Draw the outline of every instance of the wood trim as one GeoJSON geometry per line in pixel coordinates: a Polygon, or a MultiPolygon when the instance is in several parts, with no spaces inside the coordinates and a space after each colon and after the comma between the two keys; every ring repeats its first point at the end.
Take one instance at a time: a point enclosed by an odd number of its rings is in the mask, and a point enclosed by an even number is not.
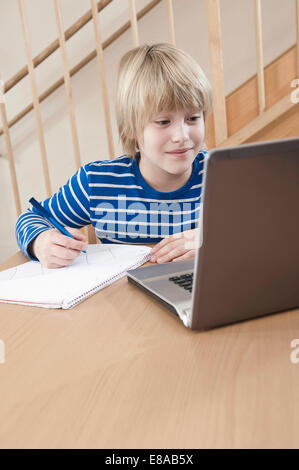
{"type": "Polygon", "coordinates": [[[137,47],[139,44],[139,39],[137,23],[136,7],[135,0],[129,0],[129,1],[130,21],[134,47],[137,47]]]}
{"type": "MultiPolygon", "coordinates": [[[[226,97],[226,104],[228,135],[228,139],[246,126],[259,115],[257,74],[252,77],[226,97]]],[[[264,71],[265,81],[265,88],[266,110],[277,103],[284,97],[289,97],[292,91],[291,84],[292,80],[296,77],[296,45],[289,49],[265,67],[264,71]]],[[[208,119],[206,128],[207,142],[208,149],[216,146],[214,132],[212,127],[213,119],[213,113],[208,119]]],[[[259,120],[260,124],[263,125],[263,120],[259,120]]]]}
{"type": "Polygon", "coordinates": [[[265,93],[264,70],[263,50],[262,35],[262,25],[261,4],[261,0],[255,0],[255,19],[256,41],[256,47],[257,69],[258,88],[259,108],[259,112],[261,115],[265,108],[265,93]]]}
{"type": "Polygon", "coordinates": [[[296,0],[296,38],[297,44],[296,42],[297,52],[297,78],[299,78],[299,0],[296,0]]]}
{"type": "Polygon", "coordinates": [[[100,31],[98,15],[95,0],[91,0],[93,17],[94,28],[96,44],[97,55],[101,89],[103,106],[104,108],[104,116],[107,136],[108,142],[108,146],[110,159],[114,159],[114,153],[113,134],[112,130],[110,112],[108,96],[106,79],[104,65],[102,43],[100,31]]]}
{"type": "Polygon", "coordinates": [[[62,59],[63,70],[64,74],[64,79],[67,101],[71,130],[74,152],[76,168],[79,169],[81,165],[81,161],[77,128],[76,123],[72,92],[70,80],[70,76],[67,58],[65,36],[64,38],[62,19],[60,7],[59,0],[54,0],[56,18],[59,38],[59,42],[62,59]]]}
{"type": "Polygon", "coordinates": [[[216,147],[221,147],[236,146],[241,144],[248,140],[248,139],[287,112],[296,107],[299,108],[299,104],[293,104],[291,100],[289,95],[287,95],[278,102],[276,103],[270,108],[254,119],[247,125],[241,129],[236,133],[216,147]]]}
{"type": "Polygon", "coordinates": [[[14,198],[17,216],[21,215],[21,206],[19,190],[16,173],[13,153],[9,131],[7,119],[7,115],[6,110],[4,99],[4,87],[0,80],[0,111],[4,133],[5,141],[7,152],[11,180],[14,198]]]}
{"type": "Polygon", "coordinates": [[[23,34],[28,66],[28,70],[30,81],[33,100],[33,105],[36,121],[38,137],[40,147],[42,163],[43,171],[45,182],[47,196],[50,197],[52,192],[51,187],[48,164],[42,122],[40,110],[38,94],[36,82],[35,78],[34,67],[32,59],[31,50],[29,40],[29,36],[26,23],[24,7],[23,0],[18,0],[19,8],[21,19],[23,34]]]}
{"type": "Polygon", "coordinates": [[[227,138],[227,121],[224,82],[223,62],[222,51],[221,33],[220,10],[219,0],[207,0],[207,7],[208,29],[209,38],[211,74],[211,81],[213,92],[213,99],[214,121],[216,145],[217,145],[227,138]]]}
{"type": "Polygon", "coordinates": [[[170,42],[171,44],[175,45],[175,32],[174,19],[173,0],[167,0],[168,21],[169,27],[169,32],[170,42]]]}
{"type": "Polygon", "coordinates": [[[246,143],[256,142],[260,141],[282,139],[296,137],[298,137],[299,133],[299,106],[295,106],[279,117],[250,138],[246,140],[246,143]]]}

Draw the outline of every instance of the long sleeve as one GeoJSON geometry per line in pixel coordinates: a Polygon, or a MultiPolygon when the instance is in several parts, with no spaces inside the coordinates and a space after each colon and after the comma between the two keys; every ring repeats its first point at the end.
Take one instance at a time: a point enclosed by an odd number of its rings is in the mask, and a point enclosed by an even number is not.
{"type": "MultiPolygon", "coordinates": [[[[68,181],[65,185],[60,188],[55,194],[41,203],[52,215],[55,219],[63,225],[76,228],[80,228],[86,225],[90,224],[90,214],[89,191],[88,178],[86,172],[86,167],[81,167],[68,181]]],[[[36,260],[28,250],[29,245],[40,233],[53,227],[46,219],[36,213],[34,207],[21,214],[16,223],[16,236],[19,247],[30,259],[36,260]]]]}

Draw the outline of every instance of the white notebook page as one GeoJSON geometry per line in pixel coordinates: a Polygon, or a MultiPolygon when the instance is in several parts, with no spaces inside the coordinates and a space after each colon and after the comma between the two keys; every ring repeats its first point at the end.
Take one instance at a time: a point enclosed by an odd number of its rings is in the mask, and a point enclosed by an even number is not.
{"type": "Polygon", "coordinates": [[[16,303],[39,306],[47,308],[69,308],[78,303],[102,288],[110,284],[121,277],[125,276],[127,270],[140,266],[150,258],[151,247],[136,245],[97,244],[88,246],[87,254],[82,253],[72,264],[66,267],[57,269],[48,269],[42,266],[39,262],[31,261],[4,271],[0,272],[0,302],[16,303]]]}

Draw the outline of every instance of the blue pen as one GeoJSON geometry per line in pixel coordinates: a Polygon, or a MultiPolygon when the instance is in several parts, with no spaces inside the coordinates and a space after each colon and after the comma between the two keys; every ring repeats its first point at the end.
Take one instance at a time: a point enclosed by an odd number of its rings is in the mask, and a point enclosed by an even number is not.
{"type": "MultiPolygon", "coordinates": [[[[68,232],[60,223],[56,221],[46,209],[32,197],[29,201],[36,210],[38,213],[40,215],[46,219],[56,228],[63,234],[69,237],[74,239],[75,237],[68,232]]],[[[86,250],[81,252],[86,253],[86,250]]]]}

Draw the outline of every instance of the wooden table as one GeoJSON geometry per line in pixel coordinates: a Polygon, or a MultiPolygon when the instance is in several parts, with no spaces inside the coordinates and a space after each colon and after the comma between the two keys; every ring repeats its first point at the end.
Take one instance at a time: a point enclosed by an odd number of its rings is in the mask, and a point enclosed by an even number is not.
{"type": "MultiPolygon", "coordinates": [[[[299,444],[299,365],[291,362],[291,341],[299,336],[299,309],[205,332],[197,332],[187,329],[172,313],[122,278],[70,310],[53,310],[5,304],[0,304],[0,337],[5,345],[5,361],[0,367],[0,448],[194,448],[297,448],[299,444]]],[[[4,269],[25,261],[25,256],[19,253],[0,266],[4,269]]]]}

